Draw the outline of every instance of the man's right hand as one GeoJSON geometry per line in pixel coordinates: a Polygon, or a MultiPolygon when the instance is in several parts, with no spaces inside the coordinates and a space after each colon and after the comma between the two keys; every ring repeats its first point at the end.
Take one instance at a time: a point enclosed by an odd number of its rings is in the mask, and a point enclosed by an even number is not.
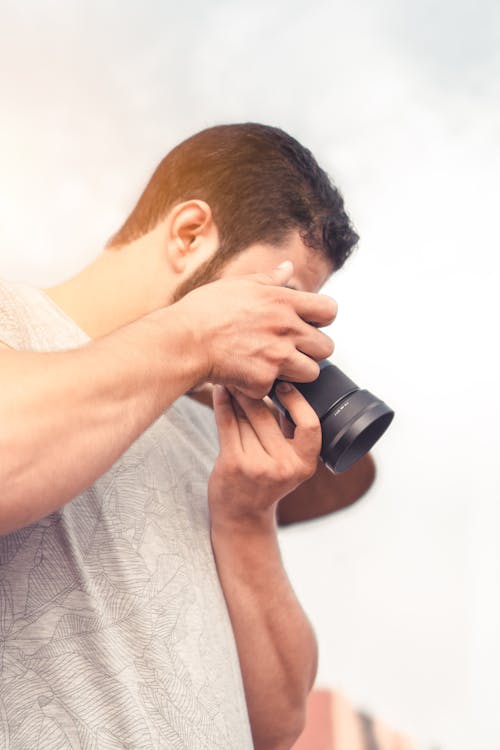
{"type": "Polygon", "coordinates": [[[202,381],[236,386],[249,397],[259,400],[268,394],[276,378],[297,382],[312,382],[320,374],[317,362],[330,356],[334,348],[333,340],[315,327],[329,325],[336,318],[337,303],[329,296],[284,288],[293,274],[293,264],[289,262],[269,273],[261,273],[238,277],[226,277],[197,288],[175,303],[178,312],[182,314],[192,331],[204,362],[202,381]]]}

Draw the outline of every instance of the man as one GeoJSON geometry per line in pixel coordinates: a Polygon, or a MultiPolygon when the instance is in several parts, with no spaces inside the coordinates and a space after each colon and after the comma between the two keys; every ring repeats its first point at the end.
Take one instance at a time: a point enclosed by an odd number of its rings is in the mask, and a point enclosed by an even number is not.
{"type": "MultiPolygon", "coordinates": [[[[335,319],[336,302],[317,292],[332,272],[341,266],[357,241],[338,193],[308,151],[280,129],[249,123],[207,129],[177,146],[161,162],[125,224],[90,265],[64,283],[43,291],[21,284],[0,282],[0,552],[2,563],[2,745],[11,748],[179,748],[283,750],[290,747],[302,728],[306,697],[314,681],[317,655],[314,635],[282,568],[276,537],[276,505],[291,500],[291,521],[305,501],[297,486],[308,482],[307,503],[318,488],[333,496],[337,478],[317,465],[322,433],[316,415],[294,387],[281,395],[297,426],[293,435],[264,399],[275,379],[308,383],[318,376],[318,361],[331,355],[334,343],[319,329],[335,319]],[[208,409],[183,394],[200,392],[213,383],[216,427],[208,409]]],[[[354,500],[371,482],[371,465],[366,463],[356,489],[319,503],[317,515],[354,500]]]]}

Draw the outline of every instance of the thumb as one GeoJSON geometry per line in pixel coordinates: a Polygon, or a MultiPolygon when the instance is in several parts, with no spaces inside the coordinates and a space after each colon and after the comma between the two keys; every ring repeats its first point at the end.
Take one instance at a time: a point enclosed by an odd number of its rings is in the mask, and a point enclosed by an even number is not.
{"type": "Polygon", "coordinates": [[[283,286],[289,281],[293,274],[294,270],[293,262],[289,260],[285,260],[270,272],[258,274],[260,282],[264,283],[283,286]]]}

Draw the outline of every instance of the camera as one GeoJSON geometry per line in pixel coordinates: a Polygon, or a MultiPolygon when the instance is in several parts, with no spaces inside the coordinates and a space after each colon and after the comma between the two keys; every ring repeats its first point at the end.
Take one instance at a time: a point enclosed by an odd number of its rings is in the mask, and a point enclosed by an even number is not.
{"type": "MultiPolygon", "coordinates": [[[[340,473],[346,470],[367,453],[387,429],[394,418],[394,412],[390,407],[367,390],[362,390],[336,366],[328,360],[319,361],[320,373],[315,381],[308,383],[292,383],[302,394],[317,414],[321,424],[322,436],[321,458],[327,467],[335,473],[340,473]]],[[[269,394],[270,398],[284,415],[293,423],[289,413],[281,403],[275,391],[277,385],[280,381],[276,379],[269,394]]]]}

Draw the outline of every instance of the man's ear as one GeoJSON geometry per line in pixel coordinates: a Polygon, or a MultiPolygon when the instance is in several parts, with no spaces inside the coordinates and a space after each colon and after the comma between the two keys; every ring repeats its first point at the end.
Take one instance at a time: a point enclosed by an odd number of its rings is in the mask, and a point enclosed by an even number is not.
{"type": "Polygon", "coordinates": [[[218,243],[218,235],[209,205],[204,201],[192,199],[178,204],[172,208],[168,215],[166,223],[166,253],[172,267],[177,273],[184,273],[190,266],[194,267],[209,259],[217,249],[218,243]]]}

